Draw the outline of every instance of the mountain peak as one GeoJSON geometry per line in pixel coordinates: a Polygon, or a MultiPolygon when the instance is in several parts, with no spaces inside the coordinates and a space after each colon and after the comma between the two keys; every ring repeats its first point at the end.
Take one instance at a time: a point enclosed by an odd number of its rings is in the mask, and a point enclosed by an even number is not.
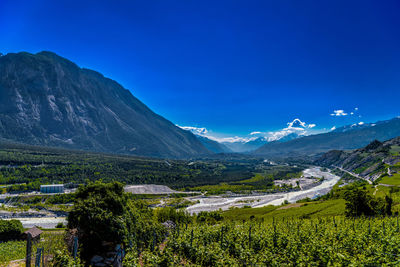
{"type": "Polygon", "coordinates": [[[127,90],[116,82],[95,71],[80,68],[74,63],[52,52],[45,51],[34,54],[25,52],[17,53],[10,53],[0,58],[0,138],[35,145],[57,146],[69,148],[139,155],[165,157],[189,157],[209,153],[194,135],[177,127],[167,120],[156,114],[136,98],[127,90]]]}

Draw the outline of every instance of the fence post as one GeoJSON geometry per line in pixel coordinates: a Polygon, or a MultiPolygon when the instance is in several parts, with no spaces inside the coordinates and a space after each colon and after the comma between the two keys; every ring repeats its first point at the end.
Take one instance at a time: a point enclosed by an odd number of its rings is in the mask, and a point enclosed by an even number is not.
{"type": "Polygon", "coordinates": [[[74,239],[73,250],[73,254],[74,260],[76,260],[78,248],[78,237],[75,236],[74,239]]]}
{"type": "Polygon", "coordinates": [[[27,239],[26,254],[26,267],[30,267],[31,265],[31,254],[32,242],[31,238],[32,240],[32,236],[28,231],[27,235],[27,239]]]}
{"type": "Polygon", "coordinates": [[[153,241],[151,249],[151,251],[154,251],[156,243],[156,240],[157,236],[155,230],[153,230],[153,241]]]}
{"type": "Polygon", "coordinates": [[[42,252],[42,248],[37,248],[37,250],[35,260],[35,267],[40,267],[41,256],[42,252]]]}
{"type": "Polygon", "coordinates": [[[224,231],[223,233],[224,227],[222,226],[221,230],[221,234],[220,243],[221,249],[223,246],[223,239],[224,235],[223,237],[224,231]]]}
{"type": "Polygon", "coordinates": [[[250,224],[249,231],[249,249],[251,245],[251,232],[252,228],[250,224]]]}
{"type": "Polygon", "coordinates": [[[193,238],[193,228],[191,231],[191,236],[190,245],[192,248],[193,238]]]}

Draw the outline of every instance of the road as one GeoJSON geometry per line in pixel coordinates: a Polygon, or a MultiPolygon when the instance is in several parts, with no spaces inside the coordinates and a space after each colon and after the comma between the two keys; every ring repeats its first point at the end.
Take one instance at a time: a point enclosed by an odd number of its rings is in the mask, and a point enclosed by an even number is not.
{"type": "Polygon", "coordinates": [[[303,175],[306,177],[324,177],[323,182],[316,186],[305,190],[296,191],[285,193],[280,193],[257,195],[234,197],[236,196],[230,197],[212,196],[208,197],[202,196],[190,197],[189,200],[200,202],[187,208],[187,211],[192,214],[198,213],[202,211],[211,211],[220,209],[225,210],[229,209],[231,207],[242,207],[246,205],[253,207],[261,207],[269,205],[281,205],[286,200],[291,203],[295,202],[298,200],[306,198],[313,198],[328,193],[331,189],[341,178],[329,172],[325,172],[320,169],[320,167],[313,167],[303,171],[303,175]]]}
{"type": "Polygon", "coordinates": [[[371,184],[373,183],[369,180],[362,177],[357,174],[353,173],[342,168],[337,166],[333,166],[344,172],[348,173],[348,174],[353,176],[359,179],[367,181],[370,185],[371,184]]]}

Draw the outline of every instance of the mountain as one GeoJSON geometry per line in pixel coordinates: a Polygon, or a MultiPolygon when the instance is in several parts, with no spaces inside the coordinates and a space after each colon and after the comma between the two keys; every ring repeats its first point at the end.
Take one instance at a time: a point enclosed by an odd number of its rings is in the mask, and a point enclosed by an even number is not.
{"type": "Polygon", "coordinates": [[[310,155],[314,155],[336,149],[337,150],[356,149],[364,146],[376,139],[382,141],[390,139],[395,137],[400,136],[400,118],[398,117],[393,119],[364,125],[360,125],[353,127],[349,126],[343,127],[331,132],[320,134],[306,136],[298,138],[285,142],[271,142],[264,145],[252,153],[259,156],[274,157],[299,156],[310,155]]]}
{"type": "Polygon", "coordinates": [[[253,151],[262,146],[268,142],[264,137],[258,137],[258,138],[248,141],[225,142],[221,142],[232,151],[234,152],[241,153],[253,151]]]}
{"type": "Polygon", "coordinates": [[[51,52],[42,52],[35,54],[23,52],[8,54],[0,57],[0,138],[7,140],[29,144],[97,151],[159,157],[170,157],[175,158],[190,157],[210,153],[193,134],[177,127],[169,121],[156,114],[136,98],[126,89],[116,82],[95,71],[79,67],[74,63],[51,52]]]}
{"type": "Polygon", "coordinates": [[[205,147],[209,150],[215,153],[232,153],[232,150],[231,150],[226,146],[223,144],[200,135],[196,135],[196,136],[205,147]]]}
{"type": "Polygon", "coordinates": [[[336,150],[330,151],[324,154],[314,162],[317,165],[331,167],[339,167],[362,178],[374,181],[383,175],[391,175],[395,172],[400,172],[400,137],[395,138],[384,142],[382,142],[375,140],[363,148],[351,151],[346,151],[336,150]]]}

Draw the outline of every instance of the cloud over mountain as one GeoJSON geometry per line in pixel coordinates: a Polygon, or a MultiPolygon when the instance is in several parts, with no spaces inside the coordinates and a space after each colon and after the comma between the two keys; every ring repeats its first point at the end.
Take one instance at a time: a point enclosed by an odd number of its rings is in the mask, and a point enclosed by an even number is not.
{"type": "MultiPolygon", "coordinates": [[[[218,136],[214,133],[206,128],[202,127],[184,126],[179,126],[180,128],[191,131],[193,133],[199,136],[208,138],[208,139],[229,145],[230,144],[252,144],[252,148],[255,143],[262,145],[264,143],[276,141],[285,141],[293,139],[311,134],[310,130],[317,125],[313,123],[308,124],[296,117],[293,121],[288,122],[286,127],[275,131],[254,131],[245,136],[226,136],[222,137],[218,136]]],[[[231,147],[234,151],[240,148],[235,149],[231,147]]]]}

